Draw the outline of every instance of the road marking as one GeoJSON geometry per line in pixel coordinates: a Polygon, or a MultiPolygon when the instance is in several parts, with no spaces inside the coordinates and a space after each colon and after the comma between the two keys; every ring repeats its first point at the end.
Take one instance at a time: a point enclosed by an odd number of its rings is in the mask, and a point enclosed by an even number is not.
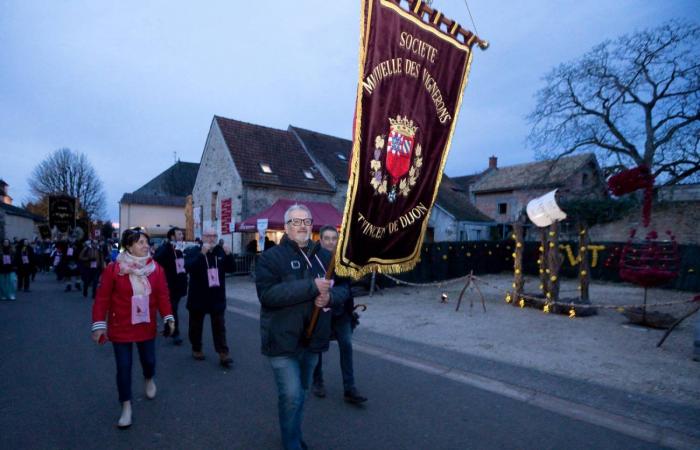
{"type": "MultiPolygon", "coordinates": [[[[645,441],[662,446],[681,449],[700,449],[700,439],[683,433],[615,414],[577,403],[538,391],[491,379],[459,369],[410,357],[354,340],[353,345],[354,350],[433,375],[438,376],[483,390],[517,400],[571,418],[609,429],[645,441]]],[[[228,311],[259,321],[259,313],[227,305],[228,311]]]]}

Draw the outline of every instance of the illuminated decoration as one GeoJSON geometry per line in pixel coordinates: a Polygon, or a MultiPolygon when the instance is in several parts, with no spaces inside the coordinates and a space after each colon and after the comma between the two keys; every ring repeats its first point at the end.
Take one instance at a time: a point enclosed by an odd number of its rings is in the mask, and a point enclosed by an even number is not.
{"type": "Polygon", "coordinates": [[[573,319],[574,318],[576,317],[576,313],[574,308],[572,306],[571,309],[569,311],[569,318],[573,319]]]}
{"type": "Polygon", "coordinates": [[[608,181],[608,188],[614,195],[619,196],[631,193],[640,189],[644,189],[643,209],[642,214],[644,228],[648,227],[650,222],[652,201],[654,178],[648,166],[644,165],[621,172],[611,177],[608,181]]]}
{"type": "Polygon", "coordinates": [[[546,314],[550,313],[550,306],[549,304],[545,304],[543,308],[543,312],[546,314]]]}

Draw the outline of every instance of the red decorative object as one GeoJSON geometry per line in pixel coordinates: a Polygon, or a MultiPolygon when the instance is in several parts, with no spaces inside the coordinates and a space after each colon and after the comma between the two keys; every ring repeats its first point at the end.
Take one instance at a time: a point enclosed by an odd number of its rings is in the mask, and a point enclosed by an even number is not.
{"type": "Polygon", "coordinates": [[[640,189],[645,189],[642,214],[644,227],[648,227],[650,221],[652,200],[653,192],[654,178],[648,166],[641,165],[635,168],[627,170],[613,176],[608,181],[608,188],[614,195],[618,196],[631,193],[640,189]]]}
{"type": "Polygon", "coordinates": [[[658,241],[658,232],[651,230],[643,242],[633,242],[637,230],[631,230],[630,239],[623,249],[620,257],[619,272],[620,276],[623,280],[631,282],[646,288],[660,286],[674,279],[678,276],[680,268],[680,256],[675,238],[670,231],[666,232],[670,240],[658,241]]]}

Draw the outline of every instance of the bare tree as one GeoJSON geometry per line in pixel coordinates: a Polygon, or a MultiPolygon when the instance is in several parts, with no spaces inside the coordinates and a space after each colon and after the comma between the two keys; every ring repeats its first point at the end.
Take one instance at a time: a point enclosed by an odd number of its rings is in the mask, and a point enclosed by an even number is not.
{"type": "Polygon", "coordinates": [[[29,185],[32,193],[35,197],[35,203],[39,203],[49,195],[63,193],[77,198],[81,209],[85,211],[88,218],[100,217],[104,214],[105,198],[102,183],[97,174],[85,155],[62,147],[54,152],[44,160],[33,170],[29,185]]]}
{"type": "Polygon", "coordinates": [[[615,172],[634,166],[644,164],[650,167],[659,184],[668,185],[700,179],[700,27],[694,24],[671,21],[659,27],[639,32],[602,43],[577,60],[557,66],[545,78],[546,86],[537,92],[537,105],[528,118],[533,127],[527,139],[539,158],[550,158],[585,151],[594,151],[602,165],[615,172]]]}

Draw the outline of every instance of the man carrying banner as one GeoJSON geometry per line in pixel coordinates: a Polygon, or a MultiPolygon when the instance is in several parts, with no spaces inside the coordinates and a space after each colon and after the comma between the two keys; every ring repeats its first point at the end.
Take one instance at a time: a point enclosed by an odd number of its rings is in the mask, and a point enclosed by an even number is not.
{"type": "Polygon", "coordinates": [[[306,206],[297,204],[290,207],[284,214],[285,234],[278,245],[262,253],[256,265],[256,289],[261,306],[260,321],[262,353],[267,356],[273,371],[278,391],[278,410],[283,448],[296,450],[307,448],[302,438],[301,427],[305,397],[310,384],[313,370],[319,358],[319,353],[327,350],[330,332],[330,306],[344,303],[350,294],[348,284],[333,287],[331,280],[324,279],[331,256],[329,252],[310,241],[313,221],[310,211],[306,206]],[[311,318],[314,307],[323,308],[311,338],[305,339],[305,329],[311,318]]]}

